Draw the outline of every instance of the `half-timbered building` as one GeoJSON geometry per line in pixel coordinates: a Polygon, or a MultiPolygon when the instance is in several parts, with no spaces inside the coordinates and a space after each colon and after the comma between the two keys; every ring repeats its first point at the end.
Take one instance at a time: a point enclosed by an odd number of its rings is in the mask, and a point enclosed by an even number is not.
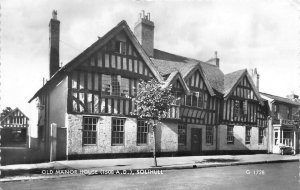
{"type": "Polygon", "coordinates": [[[13,110],[0,120],[1,134],[1,146],[8,147],[6,146],[11,147],[11,146],[16,147],[26,147],[27,145],[27,135],[29,124],[28,125],[29,118],[22,112],[21,112],[19,108],[16,108],[13,110]]]}
{"type": "Polygon", "coordinates": [[[225,75],[219,68],[219,58],[214,58],[205,62],[165,52],[154,48],[154,24],[150,19],[150,15],[141,14],[133,33],[125,21],[121,22],[75,58],[61,68],[59,66],[59,27],[60,23],[57,19],[57,14],[54,10],[50,25],[50,80],[31,98],[30,102],[36,100],[39,110],[38,133],[40,141],[40,148],[44,151],[46,156],[52,156],[49,151],[54,149],[57,153],[54,157],[73,157],[87,155],[130,153],[138,154],[145,153],[150,153],[153,147],[153,139],[145,122],[132,114],[135,108],[135,104],[132,98],[136,95],[139,79],[148,80],[152,78],[171,86],[175,95],[181,98],[170,109],[168,114],[157,131],[157,150],[161,153],[175,153],[202,154],[220,151],[235,151],[240,150],[247,151],[266,150],[266,142],[259,143],[257,139],[260,129],[265,130],[266,124],[266,114],[264,110],[263,102],[246,69],[225,75]]]}

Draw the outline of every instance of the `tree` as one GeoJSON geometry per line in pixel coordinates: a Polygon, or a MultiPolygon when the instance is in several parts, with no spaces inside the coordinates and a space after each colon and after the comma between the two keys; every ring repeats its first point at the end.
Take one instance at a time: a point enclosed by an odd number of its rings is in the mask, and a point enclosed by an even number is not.
{"type": "Polygon", "coordinates": [[[1,119],[5,117],[14,110],[11,109],[13,108],[7,107],[3,110],[2,111],[0,115],[0,117],[1,119]]]}
{"type": "Polygon", "coordinates": [[[154,79],[151,80],[146,82],[142,80],[138,83],[139,87],[137,91],[137,95],[134,99],[136,106],[135,114],[140,118],[144,118],[149,127],[150,127],[153,134],[154,142],[153,154],[155,167],[157,167],[156,152],[156,129],[162,118],[165,118],[171,105],[175,103],[176,99],[174,95],[173,95],[171,91],[172,85],[167,86],[163,83],[161,83],[154,79]]]}

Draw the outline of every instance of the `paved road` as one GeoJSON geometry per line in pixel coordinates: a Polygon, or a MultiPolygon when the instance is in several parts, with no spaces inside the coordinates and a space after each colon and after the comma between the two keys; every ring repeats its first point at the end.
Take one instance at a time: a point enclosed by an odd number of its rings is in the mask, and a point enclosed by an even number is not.
{"type": "Polygon", "coordinates": [[[287,190],[291,189],[300,190],[300,162],[290,162],[288,163],[264,164],[238,166],[211,168],[176,170],[162,171],[163,174],[153,175],[140,175],[136,174],[132,175],[106,175],[88,176],[65,178],[42,180],[37,180],[21,182],[9,182],[0,184],[0,187],[5,190],[27,190],[35,189],[39,190],[46,189],[70,189],[74,190],[95,189],[176,189],[244,189],[264,189],[277,190],[282,189],[287,190]]]}

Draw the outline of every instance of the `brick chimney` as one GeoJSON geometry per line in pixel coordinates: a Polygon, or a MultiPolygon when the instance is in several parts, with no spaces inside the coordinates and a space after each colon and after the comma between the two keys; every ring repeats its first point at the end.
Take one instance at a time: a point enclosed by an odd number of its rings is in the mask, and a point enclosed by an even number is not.
{"type": "Polygon", "coordinates": [[[299,99],[299,96],[293,93],[286,96],[286,97],[292,100],[299,99]]]}
{"type": "Polygon", "coordinates": [[[145,15],[145,11],[143,11],[139,14],[139,18],[136,24],[135,23],[134,32],[136,37],[140,43],[147,54],[148,56],[153,57],[154,41],[154,24],[150,19],[150,13],[147,13],[147,15],[145,15]]]}
{"type": "Polygon", "coordinates": [[[60,69],[59,64],[59,42],[60,36],[59,38],[60,32],[60,22],[61,21],[57,20],[57,11],[55,10],[53,10],[52,15],[52,17],[49,24],[49,35],[50,53],[50,61],[49,66],[50,78],[52,77],[54,73],[60,69]]]}
{"type": "Polygon", "coordinates": [[[209,63],[213,65],[217,65],[215,66],[219,67],[219,62],[220,60],[217,55],[217,51],[215,51],[215,58],[212,58],[207,61],[207,63],[209,63]]]}

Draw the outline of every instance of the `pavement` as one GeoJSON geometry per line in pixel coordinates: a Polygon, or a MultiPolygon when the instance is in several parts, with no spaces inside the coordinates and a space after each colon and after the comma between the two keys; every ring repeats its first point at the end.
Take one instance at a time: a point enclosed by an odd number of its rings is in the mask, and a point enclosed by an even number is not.
{"type": "Polygon", "coordinates": [[[47,179],[65,177],[70,177],[92,175],[107,175],[117,173],[154,172],[158,172],[162,170],[191,169],[197,168],[218,167],[255,164],[288,162],[300,162],[300,154],[294,155],[261,154],[254,154],[252,155],[226,155],[204,156],[167,157],[158,157],[157,159],[158,167],[154,167],[154,158],[134,158],[106,159],[84,160],[75,160],[57,161],[46,163],[12,165],[0,166],[0,170],[2,173],[2,178],[0,178],[0,182],[5,182],[22,181],[38,179],[47,179]]]}

